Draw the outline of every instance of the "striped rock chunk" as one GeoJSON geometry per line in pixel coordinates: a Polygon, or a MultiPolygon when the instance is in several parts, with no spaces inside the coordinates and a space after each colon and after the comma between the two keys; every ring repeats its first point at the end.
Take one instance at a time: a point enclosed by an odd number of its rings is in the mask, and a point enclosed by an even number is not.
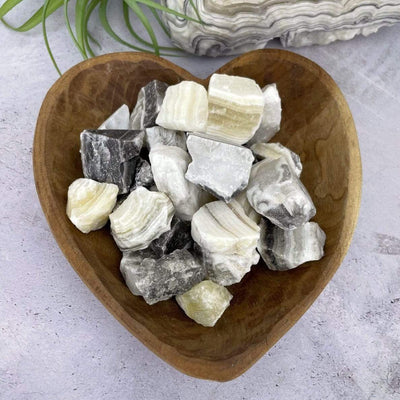
{"type": "Polygon", "coordinates": [[[179,147],[186,151],[186,136],[184,132],[181,132],[164,128],[159,126],[154,126],[146,129],[145,140],[145,144],[150,152],[155,146],[160,145],[174,146],[179,147]]]}
{"type": "Polygon", "coordinates": [[[273,223],[283,229],[294,229],[308,222],[315,215],[316,210],[311,198],[306,189],[290,166],[282,156],[274,161],[265,160],[258,163],[253,166],[248,186],[246,190],[247,199],[253,208],[260,214],[266,217],[273,223]]]}
{"type": "Polygon", "coordinates": [[[139,90],[136,105],[130,117],[130,129],[140,130],[157,125],[156,124],[156,119],[160,110],[168,85],[165,83],[157,80],[153,80],[139,90]]]}
{"type": "Polygon", "coordinates": [[[243,190],[248,184],[251,169],[254,158],[251,151],[246,148],[216,141],[193,135],[189,135],[187,142],[188,149],[193,161],[189,166],[185,176],[189,181],[203,188],[218,198],[223,200],[229,202],[235,194],[243,190]]]}
{"type": "Polygon", "coordinates": [[[282,111],[281,106],[281,100],[277,89],[276,84],[271,84],[266,86],[262,89],[264,104],[263,113],[261,122],[260,126],[251,140],[246,144],[249,146],[255,143],[262,142],[266,143],[280,130],[281,116],[282,111]]]}
{"type": "Polygon", "coordinates": [[[111,227],[112,234],[117,244],[122,251],[130,250],[134,251],[147,248],[151,242],[159,237],[170,229],[171,222],[174,212],[174,208],[172,203],[168,197],[163,193],[150,191],[143,187],[138,187],[136,190],[132,191],[125,201],[110,215],[111,227]]]}
{"type": "Polygon", "coordinates": [[[99,183],[90,179],[81,178],[76,180],[69,186],[68,191],[67,209],[66,210],[68,216],[71,221],[81,232],[86,233],[95,230],[100,229],[106,225],[108,218],[116,203],[118,192],[118,188],[115,184],[99,183]]]}
{"type": "Polygon", "coordinates": [[[297,267],[306,262],[321,259],[324,254],[324,246],[326,238],[325,234],[316,222],[309,222],[296,229],[290,231],[281,229],[267,220],[263,219],[261,225],[261,237],[258,246],[258,251],[269,269],[279,271],[289,270],[297,267]]]}
{"type": "Polygon", "coordinates": [[[209,109],[206,134],[209,138],[239,145],[246,143],[253,137],[261,122],[264,108],[264,101],[262,92],[260,88],[254,80],[248,78],[218,74],[213,74],[210,80],[208,90],[208,99],[209,109]]]}
{"type": "Polygon", "coordinates": [[[194,9],[188,0],[162,0],[162,5],[196,19],[200,18],[203,23],[183,19],[170,13],[163,13],[164,20],[169,30],[173,43],[189,52],[199,55],[222,56],[239,54],[256,49],[265,49],[269,41],[279,37],[283,46],[307,46],[315,44],[327,44],[336,40],[348,40],[358,35],[366,36],[375,32],[382,27],[392,25],[400,21],[400,0],[372,0],[368,1],[358,0],[349,1],[321,0],[316,1],[302,0],[291,1],[285,0],[193,0],[194,9]]]}
{"type": "Polygon", "coordinates": [[[95,180],[99,182],[116,184],[119,188],[119,194],[123,194],[129,192],[134,180],[136,165],[143,143],[144,131],[130,130],[85,130],[80,134],[81,146],[80,150],[84,177],[95,180]]]}
{"type": "Polygon", "coordinates": [[[209,280],[201,282],[185,293],[176,297],[177,302],[189,318],[193,319],[197,323],[207,327],[213,327],[228,307],[233,296],[230,293],[226,288],[215,283],[209,280]]]}
{"type": "Polygon", "coordinates": [[[100,125],[99,130],[130,130],[130,116],[129,107],[125,104],[119,108],[105,121],[100,125]]]}
{"type": "Polygon", "coordinates": [[[134,295],[141,295],[147,303],[151,305],[168,299],[174,296],[182,294],[186,292],[205,278],[205,269],[194,257],[190,252],[185,249],[178,249],[171,253],[160,258],[155,257],[151,252],[145,250],[138,252],[124,252],[120,267],[121,272],[128,287],[134,295]]]}
{"type": "Polygon", "coordinates": [[[214,201],[203,206],[193,215],[191,232],[194,240],[203,250],[212,253],[248,255],[256,246],[260,236],[260,228],[246,215],[241,207],[235,207],[222,201],[214,201]]]}
{"type": "Polygon", "coordinates": [[[243,209],[246,215],[251,219],[258,225],[261,219],[261,215],[256,212],[250,204],[247,199],[246,191],[244,190],[244,191],[240,192],[234,199],[243,209]]]}
{"type": "Polygon", "coordinates": [[[208,112],[207,90],[201,85],[191,81],[183,81],[178,84],[168,87],[160,112],[156,120],[156,124],[168,129],[184,131],[197,131],[204,132],[206,128],[208,112]]]}
{"type": "Polygon", "coordinates": [[[302,164],[299,156],[295,153],[289,149],[285,147],[279,143],[257,143],[253,145],[252,144],[251,149],[258,160],[265,160],[272,161],[277,159],[283,157],[299,178],[302,171],[302,164]]]}
{"type": "Polygon", "coordinates": [[[187,152],[176,146],[172,146],[158,145],[150,152],[149,156],[154,180],[159,191],[166,193],[173,203],[176,210],[176,215],[183,220],[191,220],[194,213],[204,204],[205,196],[204,192],[198,187],[184,178],[190,161],[190,157],[187,152]]]}

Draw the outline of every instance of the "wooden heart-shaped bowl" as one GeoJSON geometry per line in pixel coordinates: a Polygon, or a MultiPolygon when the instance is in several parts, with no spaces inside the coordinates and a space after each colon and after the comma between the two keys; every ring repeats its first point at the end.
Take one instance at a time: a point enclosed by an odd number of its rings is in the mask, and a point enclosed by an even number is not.
{"type": "Polygon", "coordinates": [[[133,109],[139,89],[155,78],[173,85],[183,80],[192,80],[208,86],[208,79],[201,80],[170,62],[152,55],[136,53],[119,53],[106,55],[82,62],[65,73],[50,89],[41,108],[35,133],[33,159],[36,188],[46,217],[57,242],[75,271],[104,305],[131,333],[156,354],[182,372],[196,377],[223,381],[232,379],[243,373],[287,332],[315,300],[336,271],[348,249],[358,216],[361,188],[361,166],[357,135],[349,108],[341,92],[330,76],[310,60],[290,52],[279,50],[259,50],[240,56],[219,69],[219,73],[243,76],[255,79],[260,86],[276,82],[282,99],[283,115],[281,130],[274,138],[300,155],[304,166],[302,179],[316,205],[317,213],[315,218],[327,235],[325,250],[326,254],[320,261],[307,263],[306,267],[286,272],[274,272],[267,269],[261,262],[248,273],[241,282],[228,288],[233,295],[232,303],[213,329],[202,327],[187,317],[173,299],[148,306],[141,297],[133,296],[125,284],[119,270],[121,255],[112,238],[107,227],[86,235],[77,230],[68,219],[65,212],[68,186],[76,179],[82,176],[79,135],[82,129],[98,127],[108,115],[125,102],[133,109]]]}

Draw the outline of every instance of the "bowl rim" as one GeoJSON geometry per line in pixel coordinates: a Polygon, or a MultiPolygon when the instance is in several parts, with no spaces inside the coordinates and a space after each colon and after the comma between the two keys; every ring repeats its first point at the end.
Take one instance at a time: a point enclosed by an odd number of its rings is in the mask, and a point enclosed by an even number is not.
{"type": "Polygon", "coordinates": [[[230,359],[214,361],[189,357],[179,352],[179,349],[161,342],[154,334],[127,313],[112,295],[93,271],[80,249],[76,248],[70,236],[62,228],[63,224],[52,204],[53,192],[48,173],[42,158],[46,151],[45,125],[54,100],[63,84],[84,70],[116,60],[137,63],[144,60],[150,60],[165,68],[175,70],[181,78],[206,84],[211,75],[204,79],[197,78],[186,70],[163,58],[146,53],[121,52],[108,54],[85,60],[69,69],[51,86],[44,99],[40,109],[36,125],[32,151],[34,177],[37,193],[48,224],[59,246],[70,264],[82,280],[107,309],[125,328],[154,353],[178,370],[194,377],[223,381],[234,379],[246,371],[274,345],[300,318],[320,294],[336,272],[348,250],[357,222],[361,199],[362,175],[361,160],[358,139],[352,115],[344,96],[335,82],[323,68],[307,58],[287,50],[275,49],[263,49],[249,52],[234,58],[213,73],[223,73],[239,62],[245,63],[257,53],[277,57],[281,60],[299,64],[320,78],[340,107],[346,124],[348,133],[352,146],[349,146],[348,193],[344,214],[351,214],[340,235],[340,243],[336,246],[339,250],[332,255],[329,265],[336,265],[328,269],[328,273],[323,276],[321,285],[287,314],[291,318],[286,318],[274,327],[273,331],[266,341],[250,347],[230,359]]]}

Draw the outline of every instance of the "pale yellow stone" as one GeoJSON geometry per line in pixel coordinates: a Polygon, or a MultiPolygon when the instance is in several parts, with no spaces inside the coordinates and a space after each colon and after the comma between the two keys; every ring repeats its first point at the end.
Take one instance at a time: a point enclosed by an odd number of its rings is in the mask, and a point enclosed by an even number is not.
{"type": "Polygon", "coordinates": [[[208,102],[206,89],[201,85],[191,81],[184,81],[175,85],[169,86],[167,90],[159,113],[156,120],[157,125],[161,126],[167,129],[182,131],[197,131],[204,132],[206,127],[208,112],[208,102]]]}
{"type": "Polygon", "coordinates": [[[235,206],[235,201],[233,204],[227,204],[223,201],[215,201],[207,204],[200,208],[194,215],[192,221],[191,233],[194,240],[206,251],[214,253],[229,254],[237,254],[247,256],[254,250],[258,242],[260,235],[260,229],[256,223],[247,216],[240,205],[235,206]]]}
{"type": "Polygon", "coordinates": [[[219,74],[215,74],[211,77],[208,89],[208,101],[209,109],[206,133],[207,137],[239,145],[245,143],[251,139],[260,125],[264,107],[264,102],[262,92],[257,83],[253,80],[248,78],[219,74]]]}
{"type": "Polygon", "coordinates": [[[174,207],[171,201],[166,194],[154,191],[150,191],[143,187],[138,187],[136,190],[132,191],[120,206],[110,215],[111,229],[114,240],[122,251],[130,250],[135,251],[147,248],[151,242],[162,234],[170,229],[171,221],[174,214],[174,207]]]}
{"type": "Polygon", "coordinates": [[[233,296],[230,293],[226,288],[208,280],[201,282],[182,295],[176,296],[176,300],[187,316],[194,320],[196,322],[206,327],[213,327],[228,307],[233,296]]]}
{"type": "Polygon", "coordinates": [[[81,178],[74,181],[68,188],[68,196],[66,212],[71,221],[81,232],[85,233],[102,228],[107,223],[108,218],[116,203],[118,192],[118,186],[114,184],[104,183],[100,183],[90,179],[81,178]]]}

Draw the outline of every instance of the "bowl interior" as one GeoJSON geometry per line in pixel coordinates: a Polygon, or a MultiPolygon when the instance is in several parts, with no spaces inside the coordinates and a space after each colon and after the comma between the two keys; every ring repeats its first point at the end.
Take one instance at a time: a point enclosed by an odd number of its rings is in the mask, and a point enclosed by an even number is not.
{"type": "Polygon", "coordinates": [[[80,64],[63,75],[50,90],[44,102],[39,116],[35,138],[34,153],[35,178],[41,203],[53,233],[66,256],[79,275],[110,311],[142,342],[172,365],[188,374],[204,378],[222,380],[231,379],[244,371],[272,346],[300,317],[312,303],[336,271],[348,248],[357,218],[360,197],[361,171],[357,137],[349,109],[341,93],[331,78],[320,68],[309,60],[289,52],[278,50],[264,50],[249,53],[234,60],[217,72],[254,78],[261,86],[276,82],[282,98],[283,117],[281,131],[273,138],[300,155],[303,165],[302,181],[309,191],[318,211],[315,219],[327,234],[326,255],[322,260],[308,263],[305,267],[286,272],[270,272],[261,262],[250,271],[240,283],[228,288],[233,295],[231,305],[214,328],[204,328],[187,318],[174,300],[164,301],[152,306],[147,305],[142,298],[133,296],[125,285],[119,270],[120,254],[109,233],[109,227],[86,235],[79,232],[69,221],[65,213],[68,185],[82,175],[79,135],[83,129],[96,127],[121,104],[126,103],[132,109],[135,104],[139,89],[151,80],[156,79],[172,84],[189,79],[207,85],[207,80],[202,81],[169,62],[150,55],[126,53],[120,53],[99,57],[80,64]]]}

